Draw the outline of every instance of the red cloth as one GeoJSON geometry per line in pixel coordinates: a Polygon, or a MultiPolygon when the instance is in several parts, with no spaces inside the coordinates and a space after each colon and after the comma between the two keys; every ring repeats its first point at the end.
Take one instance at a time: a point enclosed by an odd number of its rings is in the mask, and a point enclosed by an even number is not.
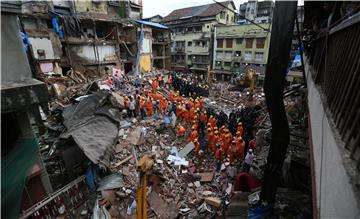
{"type": "Polygon", "coordinates": [[[234,188],[234,191],[250,192],[251,190],[261,186],[261,181],[258,179],[253,175],[248,173],[242,172],[236,176],[234,188]]]}

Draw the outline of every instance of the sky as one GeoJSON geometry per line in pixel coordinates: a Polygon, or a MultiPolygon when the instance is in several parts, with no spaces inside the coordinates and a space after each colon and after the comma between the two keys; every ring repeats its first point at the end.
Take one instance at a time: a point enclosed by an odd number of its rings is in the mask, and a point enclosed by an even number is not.
{"type": "MultiPolygon", "coordinates": [[[[188,7],[196,6],[213,3],[215,2],[212,0],[142,0],[143,6],[143,18],[147,18],[158,14],[164,17],[165,16],[169,14],[172,10],[188,7]]],[[[240,4],[241,4],[248,1],[249,0],[233,0],[237,10],[239,9],[240,4]]],[[[304,5],[303,0],[299,0],[298,3],[300,5],[304,5]]],[[[226,1],[224,0],[216,0],[219,1],[226,1]]]]}
{"type": "MultiPolygon", "coordinates": [[[[159,14],[162,16],[166,16],[167,15],[172,11],[176,9],[201,5],[213,3],[215,2],[212,0],[142,0],[143,6],[143,17],[146,18],[159,14]]],[[[238,10],[240,4],[241,4],[248,1],[246,0],[233,0],[237,10],[238,10]]],[[[218,0],[221,1],[225,1],[223,0],[218,0]]]]}

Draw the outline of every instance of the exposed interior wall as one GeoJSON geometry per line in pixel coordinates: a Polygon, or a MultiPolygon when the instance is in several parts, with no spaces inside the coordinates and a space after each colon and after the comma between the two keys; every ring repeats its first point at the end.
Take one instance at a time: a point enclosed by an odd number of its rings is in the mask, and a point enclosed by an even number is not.
{"type": "Polygon", "coordinates": [[[108,61],[114,59],[113,57],[116,57],[116,49],[114,45],[98,45],[97,47],[98,55],[99,56],[95,55],[94,48],[94,46],[90,46],[79,45],[75,46],[71,46],[70,49],[72,53],[76,54],[77,58],[79,58],[85,60],[89,62],[102,61],[108,61]],[[98,56],[98,61],[97,59],[98,56]]]}
{"type": "Polygon", "coordinates": [[[341,150],[343,150],[338,143],[341,143],[330,123],[326,113],[322,102],[320,93],[317,87],[314,83],[311,76],[309,65],[306,65],[308,92],[308,105],[310,118],[312,145],[313,145],[314,167],[316,190],[316,201],[318,216],[320,218],[360,218],[360,212],[355,195],[343,162],[344,158],[341,150]]]}

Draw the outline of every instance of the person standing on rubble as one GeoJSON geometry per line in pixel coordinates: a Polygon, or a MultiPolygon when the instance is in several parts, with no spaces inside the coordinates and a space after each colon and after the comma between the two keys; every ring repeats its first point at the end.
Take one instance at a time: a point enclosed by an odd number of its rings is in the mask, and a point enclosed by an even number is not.
{"type": "Polygon", "coordinates": [[[129,117],[136,117],[135,106],[135,99],[134,101],[133,97],[130,96],[129,107],[129,117]]]}
{"type": "Polygon", "coordinates": [[[149,117],[152,116],[153,112],[153,103],[152,98],[149,97],[146,102],[147,117],[148,115],[149,117]]]}
{"type": "Polygon", "coordinates": [[[140,96],[141,95],[137,94],[136,94],[135,98],[136,96],[135,107],[135,111],[136,115],[140,115],[141,114],[140,109],[140,96]]]}
{"type": "Polygon", "coordinates": [[[138,97],[140,98],[140,102],[139,104],[140,108],[141,118],[142,119],[146,118],[145,103],[145,98],[142,96],[138,97]]]}
{"type": "Polygon", "coordinates": [[[222,147],[221,146],[221,142],[218,142],[216,145],[215,159],[216,161],[216,170],[217,172],[220,171],[221,167],[221,163],[223,155],[222,147]]]}
{"type": "Polygon", "coordinates": [[[153,78],[152,85],[153,92],[156,93],[157,91],[158,86],[157,79],[155,78],[153,78]]]}
{"type": "Polygon", "coordinates": [[[250,148],[245,158],[243,166],[243,170],[241,171],[248,173],[249,173],[251,167],[253,162],[254,156],[252,148],[251,150],[250,148]]]}

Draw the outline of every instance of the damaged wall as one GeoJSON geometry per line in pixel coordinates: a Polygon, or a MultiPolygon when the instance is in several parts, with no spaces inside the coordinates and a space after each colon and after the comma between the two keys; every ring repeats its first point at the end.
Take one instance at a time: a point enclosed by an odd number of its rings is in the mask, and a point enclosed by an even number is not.
{"type": "Polygon", "coordinates": [[[82,58],[84,61],[91,62],[102,61],[117,60],[116,54],[116,50],[115,45],[99,45],[95,46],[97,47],[95,50],[94,46],[82,45],[72,45],[70,48],[71,53],[77,57],[73,58],[80,61],[82,58]]]}

